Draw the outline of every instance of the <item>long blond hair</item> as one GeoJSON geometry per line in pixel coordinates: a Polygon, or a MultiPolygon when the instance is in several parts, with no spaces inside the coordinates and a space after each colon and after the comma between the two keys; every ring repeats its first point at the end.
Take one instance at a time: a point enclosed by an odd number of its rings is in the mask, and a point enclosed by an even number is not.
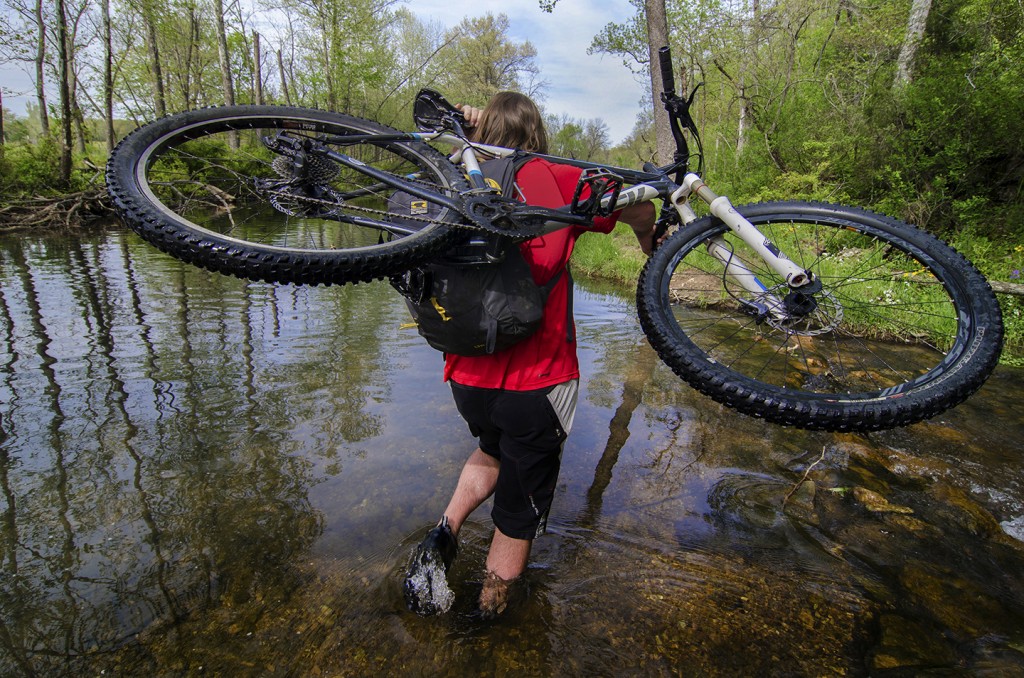
{"type": "Polygon", "coordinates": [[[535,103],[528,97],[520,93],[504,91],[494,95],[482,112],[481,118],[474,135],[474,141],[485,144],[521,149],[529,152],[548,153],[548,142],[541,112],[535,103]]]}

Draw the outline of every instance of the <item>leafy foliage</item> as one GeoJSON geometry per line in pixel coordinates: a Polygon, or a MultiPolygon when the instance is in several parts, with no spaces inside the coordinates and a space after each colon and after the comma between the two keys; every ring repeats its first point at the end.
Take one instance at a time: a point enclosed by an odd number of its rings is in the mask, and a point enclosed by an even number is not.
{"type": "MultiPolygon", "coordinates": [[[[674,51],[688,83],[704,83],[696,112],[707,149],[706,168],[717,186],[747,198],[800,197],[849,201],[873,207],[945,234],[980,225],[1004,238],[1022,236],[1024,156],[1024,12],[1014,0],[935,0],[908,86],[894,87],[896,60],[906,39],[910,1],[863,6],[844,0],[811,3],[806,0],[780,0],[743,5],[707,0],[692,2],[666,0],[674,51]]],[[[632,0],[638,14],[624,23],[608,25],[594,40],[592,50],[614,53],[642,69],[647,56],[641,1],[632,0]]]]}
{"type": "MultiPolygon", "coordinates": [[[[978,229],[1005,239],[1021,238],[1024,213],[1024,11],[1016,0],[934,0],[907,85],[894,87],[896,61],[906,43],[911,0],[863,6],[846,0],[757,0],[751,4],[709,0],[665,0],[682,89],[704,83],[694,111],[705,139],[705,170],[719,191],[736,195],[738,201],[785,196],[847,201],[876,208],[946,234],[978,229]]],[[[455,27],[425,23],[393,0],[283,0],[275,5],[245,0],[223,4],[230,64],[238,103],[254,102],[258,76],[267,102],[345,110],[403,128],[411,124],[410,105],[419,87],[430,86],[461,102],[482,105],[498,90],[514,88],[542,100],[545,86],[536,64],[536,46],[509,38],[510,20],[505,14],[469,15],[455,27]],[[262,53],[255,54],[254,33],[261,33],[262,53]]],[[[155,116],[154,66],[159,61],[167,112],[223,103],[212,0],[112,0],[114,97],[118,115],[139,123],[155,116]]],[[[548,117],[555,152],[633,167],[651,158],[655,145],[650,121],[653,99],[647,100],[631,136],[613,150],[600,118],[548,117]]],[[[102,24],[99,0],[80,0],[75,6],[75,95],[84,113],[82,147],[89,139],[90,121],[101,114],[103,55],[96,39],[102,24]]],[[[590,50],[616,54],[639,74],[646,70],[647,48],[643,0],[630,0],[634,13],[600,30],[590,50]]],[[[36,52],[33,4],[24,0],[1,0],[4,4],[0,60],[30,60],[36,52]]],[[[6,118],[7,141],[42,139],[38,124],[6,118]]],[[[539,0],[538,6],[558,21],[557,0],[539,0]]],[[[46,67],[48,79],[56,73],[51,31],[46,67]]],[[[43,14],[48,31],[54,18],[48,5],[43,14]]],[[[21,176],[42,178],[34,169],[21,176]]]]}

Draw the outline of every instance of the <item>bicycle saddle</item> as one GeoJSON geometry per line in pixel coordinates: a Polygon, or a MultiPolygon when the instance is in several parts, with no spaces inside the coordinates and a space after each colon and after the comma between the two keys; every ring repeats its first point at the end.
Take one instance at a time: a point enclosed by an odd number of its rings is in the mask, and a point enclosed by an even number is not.
{"type": "Polygon", "coordinates": [[[451,129],[451,121],[457,122],[461,126],[466,126],[467,122],[462,113],[445,99],[441,94],[434,90],[425,87],[418,93],[414,105],[413,117],[418,128],[423,131],[439,131],[451,129]]]}

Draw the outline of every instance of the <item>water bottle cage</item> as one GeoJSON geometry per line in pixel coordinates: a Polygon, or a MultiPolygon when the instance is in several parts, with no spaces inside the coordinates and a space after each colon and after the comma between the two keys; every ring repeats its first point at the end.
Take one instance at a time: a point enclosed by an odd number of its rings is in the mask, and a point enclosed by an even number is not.
{"type": "Polygon", "coordinates": [[[588,168],[583,171],[577,184],[570,210],[573,215],[585,216],[589,220],[595,217],[611,215],[623,185],[623,178],[606,168],[588,168]],[[602,198],[610,192],[611,198],[606,207],[602,206],[602,198]],[[584,200],[582,197],[586,189],[590,189],[588,195],[584,200]]]}

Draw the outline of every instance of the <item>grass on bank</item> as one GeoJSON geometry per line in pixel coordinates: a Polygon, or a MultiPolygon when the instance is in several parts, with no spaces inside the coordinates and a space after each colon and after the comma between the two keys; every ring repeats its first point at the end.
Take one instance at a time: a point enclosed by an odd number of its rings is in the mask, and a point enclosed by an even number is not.
{"type": "MultiPolygon", "coordinates": [[[[579,239],[573,257],[573,273],[617,282],[628,287],[634,287],[646,258],[640,251],[630,227],[620,223],[609,237],[589,234],[579,239]]],[[[1024,269],[1024,246],[1017,243],[999,242],[966,230],[949,243],[975,264],[989,280],[1024,284],[1021,273],[1024,269]]],[[[1002,309],[1006,333],[1005,344],[1001,360],[1002,364],[1024,367],[1024,295],[996,294],[1002,309]]]]}

